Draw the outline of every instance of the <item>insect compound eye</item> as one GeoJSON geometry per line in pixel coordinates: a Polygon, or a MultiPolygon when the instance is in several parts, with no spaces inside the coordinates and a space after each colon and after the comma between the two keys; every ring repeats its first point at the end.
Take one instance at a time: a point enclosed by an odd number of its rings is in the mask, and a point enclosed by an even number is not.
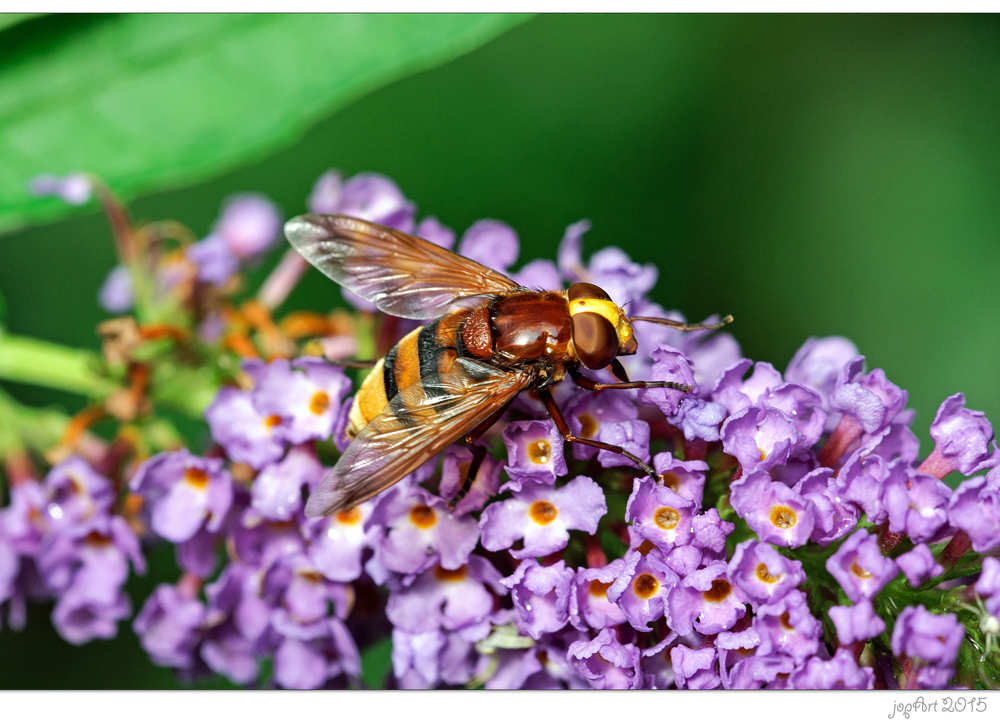
{"type": "Polygon", "coordinates": [[[601,288],[591,283],[579,282],[571,285],[567,292],[569,302],[584,299],[592,299],[611,300],[609,295],[601,288]]]}
{"type": "Polygon", "coordinates": [[[583,364],[590,369],[600,369],[609,365],[617,355],[618,347],[618,340],[614,326],[605,318],[599,314],[591,312],[578,313],[572,317],[573,340],[578,354],[583,364]]]}

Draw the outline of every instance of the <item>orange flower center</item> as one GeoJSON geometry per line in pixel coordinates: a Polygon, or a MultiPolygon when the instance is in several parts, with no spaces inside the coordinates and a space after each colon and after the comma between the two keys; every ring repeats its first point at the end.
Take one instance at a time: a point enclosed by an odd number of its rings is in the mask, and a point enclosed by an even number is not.
{"type": "Polygon", "coordinates": [[[871,578],[872,574],[858,565],[856,559],[852,564],[851,569],[852,573],[858,577],[864,579],[871,578]]]}
{"type": "Polygon", "coordinates": [[[336,518],[339,523],[346,525],[353,525],[358,523],[361,519],[361,511],[356,507],[336,513],[336,518]]]}
{"type": "Polygon", "coordinates": [[[647,573],[643,573],[638,576],[633,583],[633,587],[635,594],[641,598],[646,599],[650,598],[658,591],[660,584],[658,580],[652,575],[647,573]]]}
{"type": "Polygon", "coordinates": [[[788,507],[780,506],[772,508],[770,517],[773,525],[782,529],[788,529],[794,527],[797,522],[797,517],[794,511],[788,507]]]}
{"type": "Polygon", "coordinates": [[[329,408],[330,402],[330,397],[325,391],[317,391],[312,397],[310,401],[309,408],[312,413],[316,415],[321,415],[329,408]]]}
{"type": "Polygon", "coordinates": [[[558,514],[557,508],[548,501],[540,500],[533,503],[529,511],[531,517],[538,525],[546,525],[554,521],[558,514]]]}
{"type": "Polygon", "coordinates": [[[412,523],[418,528],[425,529],[433,527],[436,523],[436,514],[433,509],[425,505],[417,505],[411,509],[409,516],[412,523]]]}
{"type": "Polygon", "coordinates": [[[667,472],[661,475],[663,485],[670,489],[676,493],[680,486],[680,477],[676,474],[672,472],[667,472]]]}
{"type": "Polygon", "coordinates": [[[281,418],[278,414],[273,414],[265,418],[264,423],[269,430],[273,428],[281,423],[281,418]]]}
{"type": "Polygon", "coordinates": [[[205,488],[208,484],[209,480],[209,476],[207,472],[201,469],[193,468],[187,468],[184,474],[184,481],[194,487],[201,489],[205,488]]]}
{"type": "Polygon", "coordinates": [[[546,464],[550,462],[552,458],[552,448],[548,441],[544,439],[540,439],[530,444],[527,449],[529,457],[533,463],[540,464],[546,464]]]}
{"type": "Polygon", "coordinates": [[[607,592],[611,585],[611,582],[605,583],[595,579],[590,581],[588,589],[590,595],[592,596],[606,598],[607,592]]]}
{"type": "Polygon", "coordinates": [[[665,530],[671,530],[677,527],[680,520],[680,515],[674,508],[668,507],[659,507],[654,514],[654,522],[660,527],[665,530]]]}
{"type": "Polygon", "coordinates": [[[778,578],[770,573],[766,565],[762,562],[757,565],[755,572],[757,578],[764,583],[771,584],[776,582],[778,578]]]}
{"type": "Polygon", "coordinates": [[[440,566],[435,567],[434,571],[434,575],[437,580],[444,582],[457,582],[465,579],[467,575],[467,566],[464,565],[455,570],[447,570],[440,566]]]}
{"type": "Polygon", "coordinates": [[[584,413],[579,416],[578,419],[581,425],[581,430],[580,435],[584,438],[594,438],[597,434],[599,427],[597,420],[590,413],[584,413]]]}
{"type": "Polygon", "coordinates": [[[729,582],[724,579],[717,579],[712,582],[711,588],[703,593],[705,601],[717,603],[722,601],[728,597],[731,592],[732,588],[729,582]]]}
{"type": "Polygon", "coordinates": [[[637,549],[637,550],[642,556],[646,556],[649,552],[656,548],[655,544],[648,540],[644,540],[637,549]]]}

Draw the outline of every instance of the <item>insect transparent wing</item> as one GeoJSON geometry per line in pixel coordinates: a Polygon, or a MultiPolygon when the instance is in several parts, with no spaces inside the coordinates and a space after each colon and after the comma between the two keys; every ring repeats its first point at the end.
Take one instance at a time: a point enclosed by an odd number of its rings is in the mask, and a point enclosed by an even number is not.
{"type": "Polygon", "coordinates": [[[440,317],[459,300],[472,297],[499,294],[519,287],[507,277],[431,243],[378,224],[340,215],[307,214],[291,219],[285,226],[285,233],[292,246],[323,273],[362,298],[374,303],[381,311],[399,317],[422,320],[440,317]]]}
{"type": "Polygon", "coordinates": [[[305,513],[310,517],[326,516],[348,509],[381,492],[481,423],[532,383],[536,375],[530,369],[506,370],[466,358],[458,358],[448,373],[434,375],[401,390],[381,414],[372,420],[351,443],[328,475],[310,496],[305,513]]]}

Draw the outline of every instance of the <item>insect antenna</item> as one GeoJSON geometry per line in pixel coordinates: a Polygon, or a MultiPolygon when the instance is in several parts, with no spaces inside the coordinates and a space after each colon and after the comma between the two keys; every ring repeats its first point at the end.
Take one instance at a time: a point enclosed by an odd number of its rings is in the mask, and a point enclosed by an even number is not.
{"type": "Polygon", "coordinates": [[[719,322],[714,324],[687,324],[669,319],[652,317],[638,316],[628,317],[629,322],[642,321],[664,325],[684,331],[699,330],[712,330],[721,328],[734,320],[732,315],[728,315],[719,322]]]}

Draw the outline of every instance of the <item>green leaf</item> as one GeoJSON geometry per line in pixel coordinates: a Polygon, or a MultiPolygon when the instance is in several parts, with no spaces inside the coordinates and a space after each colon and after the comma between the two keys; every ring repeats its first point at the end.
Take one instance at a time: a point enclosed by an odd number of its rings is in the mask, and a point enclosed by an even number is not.
{"type": "Polygon", "coordinates": [[[2,31],[31,19],[41,16],[41,13],[5,13],[0,15],[0,31],[2,31]]]}
{"type": "Polygon", "coordinates": [[[361,653],[362,670],[362,681],[367,689],[382,689],[391,666],[392,640],[388,637],[383,637],[372,644],[361,653]]]}
{"type": "Polygon", "coordinates": [[[84,170],[99,174],[126,200],[139,194],[198,181],[262,157],[295,141],[316,121],[357,98],[402,77],[437,65],[475,48],[527,18],[513,15],[184,15],[52,16],[8,30],[0,53],[0,232],[67,212],[67,205],[56,199],[37,199],[28,194],[26,184],[34,175],[84,170]]]}

